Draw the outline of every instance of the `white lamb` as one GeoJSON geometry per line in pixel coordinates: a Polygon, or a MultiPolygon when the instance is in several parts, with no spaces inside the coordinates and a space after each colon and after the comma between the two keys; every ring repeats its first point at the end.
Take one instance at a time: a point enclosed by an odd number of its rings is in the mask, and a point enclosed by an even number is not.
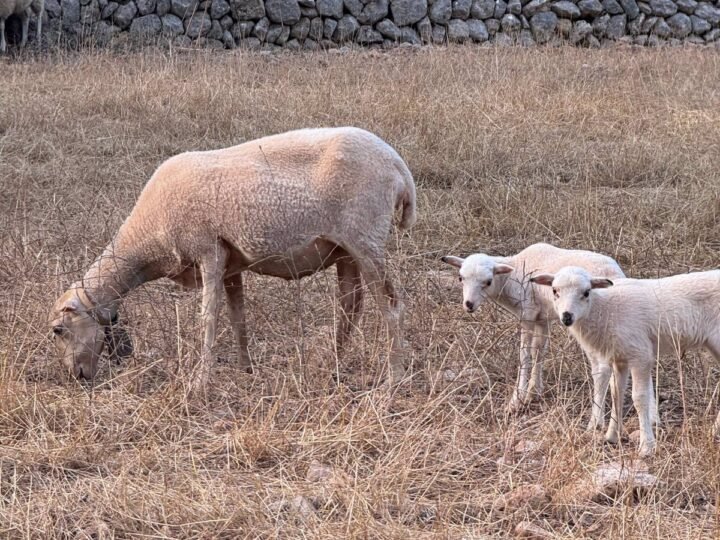
{"type": "MultiPolygon", "coordinates": [[[[589,251],[563,249],[544,243],[538,243],[530,246],[513,256],[505,257],[474,254],[464,259],[452,256],[442,257],[442,261],[459,268],[460,280],[463,285],[463,304],[466,311],[473,312],[489,298],[520,319],[521,327],[520,366],[518,381],[510,403],[510,408],[515,409],[532,399],[533,395],[542,393],[542,357],[547,347],[550,321],[555,320],[552,297],[544,288],[532,286],[529,281],[531,274],[539,272],[553,272],[571,264],[583,266],[598,275],[614,278],[625,277],[617,261],[608,256],[589,251]]],[[[611,370],[598,362],[594,355],[587,354],[591,363],[594,386],[591,418],[587,429],[604,428],[604,406],[611,370]]]]}
{"type": "MultiPolygon", "coordinates": [[[[655,413],[652,374],[657,356],[672,353],[679,355],[692,348],[705,348],[720,361],[720,270],[684,274],[658,279],[620,279],[612,281],[577,267],[566,267],[556,273],[535,276],[530,280],[553,291],[555,312],[584,350],[589,351],[605,365],[612,367],[615,382],[612,387],[612,414],[606,438],[609,442],[618,442],[622,429],[623,398],[629,374],[632,374],[632,393],[634,405],[638,413],[641,431],[639,453],[644,456],[653,454],[656,444],[651,424],[655,413]]],[[[713,427],[716,432],[720,427],[720,414],[713,427]]]]}
{"type": "Polygon", "coordinates": [[[119,334],[120,348],[128,350],[128,340],[115,325],[119,300],[140,284],[166,276],[186,286],[203,286],[202,309],[205,333],[200,368],[192,383],[194,389],[203,389],[209,375],[221,298],[224,288],[242,363],[249,368],[241,273],[246,270],[287,279],[297,279],[337,265],[341,313],[336,336],[338,351],[342,348],[359,315],[362,303],[362,280],[369,287],[387,323],[391,347],[389,380],[397,380],[404,370],[401,362],[403,302],[386,271],[384,249],[395,210],[401,211],[400,228],[410,228],[416,219],[416,193],[412,174],[396,151],[381,139],[365,130],[348,127],[291,131],[220,150],[180,154],[162,163],[144,188],[131,213],[108,246],[83,277],[60,297],[49,315],[57,348],[68,370],[77,377],[93,378],[107,338],[119,334]]]}
{"type": "Polygon", "coordinates": [[[30,15],[34,12],[37,16],[36,33],[36,38],[39,44],[41,38],[42,28],[42,21],[44,10],[44,0],[0,0],[0,53],[5,53],[7,46],[5,36],[5,22],[10,16],[15,15],[20,17],[22,24],[22,34],[20,46],[21,48],[25,46],[27,42],[30,15]]]}

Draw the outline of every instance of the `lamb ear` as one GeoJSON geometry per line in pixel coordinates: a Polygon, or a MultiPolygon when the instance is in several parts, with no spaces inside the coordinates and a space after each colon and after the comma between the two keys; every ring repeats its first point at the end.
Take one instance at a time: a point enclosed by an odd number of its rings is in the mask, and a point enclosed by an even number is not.
{"type": "Polygon", "coordinates": [[[464,259],[458,257],[452,256],[443,256],[442,258],[441,256],[441,261],[446,263],[457,268],[461,267],[464,261],[464,259]]]}
{"type": "Polygon", "coordinates": [[[60,312],[75,312],[81,310],[83,307],[81,303],[77,297],[72,296],[66,300],[61,308],[60,307],[60,312]]]}
{"type": "Polygon", "coordinates": [[[510,273],[514,271],[514,267],[511,266],[506,264],[500,263],[499,263],[494,266],[493,271],[494,275],[501,274],[505,274],[510,273]]]}
{"type": "Polygon", "coordinates": [[[551,286],[554,279],[554,274],[540,274],[530,278],[530,282],[535,284],[547,286],[551,286]]]}
{"type": "Polygon", "coordinates": [[[607,288],[613,286],[614,284],[610,279],[602,278],[591,278],[591,288],[594,289],[603,288],[607,288]]]}

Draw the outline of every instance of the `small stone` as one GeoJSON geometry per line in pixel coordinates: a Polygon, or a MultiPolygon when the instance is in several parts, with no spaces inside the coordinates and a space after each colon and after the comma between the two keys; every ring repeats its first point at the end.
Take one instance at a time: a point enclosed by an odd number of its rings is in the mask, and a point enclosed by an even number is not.
{"type": "Polygon", "coordinates": [[[109,2],[106,6],[102,11],[101,14],[101,18],[103,19],[107,19],[111,17],[118,8],[119,4],[115,2],[109,2]]]}
{"type": "Polygon", "coordinates": [[[223,30],[223,31],[230,30],[234,23],[232,17],[228,15],[226,15],[219,20],[219,22],[223,30]]]}
{"type": "Polygon", "coordinates": [[[657,23],[659,19],[658,17],[646,17],[645,21],[642,24],[641,29],[641,33],[646,34],[651,32],[654,27],[657,23]]]}
{"type": "Polygon", "coordinates": [[[327,17],[324,21],[324,27],[323,36],[327,39],[331,39],[336,29],[338,24],[336,20],[327,17]]]}
{"type": "MultiPolygon", "coordinates": [[[[76,23],[80,21],[81,13],[81,5],[79,0],[61,0],[60,4],[62,13],[63,24],[69,24],[76,23]]],[[[131,24],[128,21],[127,25],[131,24]]]]}
{"type": "Polygon", "coordinates": [[[265,6],[266,16],[273,22],[286,25],[292,25],[298,22],[301,17],[300,7],[297,0],[265,0],[265,6]]]}
{"type": "Polygon", "coordinates": [[[285,48],[286,49],[292,51],[299,51],[301,48],[301,46],[297,39],[291,39],[286,43],[285,48]]]}
{"type": "MultiPolygon", "coordinates": [[[[238,21],[251,20],[257,20],[263,18],[265,15],[265,9],[263,0],[229,0],[230,5],[233,18],[238,21]]],[[[252,43],[248,44],[243,44],[243,46],[247,47],[252,45],[252,43]]]]}
{"type": "Polygon", "coordinates": [[[668,25],[663,18],[659,18],[652,30],[653,34],[661,38],[667,39],[671,36],[673,32],[669,25],[668,25]]]}
{"type": "Polygon", "coordinates": [[[491,18],[493,16],[495,8],[495,0],[473,0],[471,11],[471,17],[474,19],[479,19],[483,20],[491,18]]]}
{"type": "Polygon", "coordinates": [[[633,43],[636,45],[644,46],[646,45],[648,40],[648,36],[646,35],[638,35],[633,39],[633,43]]]}
{"type": "Polygon", "coordinates": [[[277,40],[280,36],[284,27],[283,25],[275,24],[271,24],[268,30],[264,41],[267,43],[275,44],[277,40]]]}
{"type": "Polygon", "coordinates": [[[416,31],[409,27],[403,27],[401,30],[401,36],[400,40],[402,44],[416,45],[420,45],[421,43],[420,37],[416,31]]]}
{"type": "Polygon", "coordinates": [[[595,18],[592,23],[593,29],[593,35],[599,38],[605,37],[610,20],[610,16],[606,14],[595,18]]]}
{"type": "Polygon", "coordinates": [[[401,31],[392,21],[388,19],[384,19],[376,25],[376,29],[385,37],[389,39],[394,41],[398,41],[401,35],[401,31]]]}
{"type": "Polygon", "coordinates": [[[368,45],[376,43],[382,43],[383,39],[382,35],[377,31],[368,25],[360,26],[355,38],[357,42],[363,45],[368,45]]]}
{"type": "Polygon", "coordinates": [[[265,17],[258,21],[255,25],[253,29],[253,35],[262,42],[266,41],[265,40],[271,24],[268,18],[265,17]]]}
{"type": "Polygon", "coordinates": [[[553,534],[539,526],[527,521],[522,521],[516,525],[514,532],[515,532],[515,537],[518,538],[533,540],[542,540],[554,538],[553,534]]]}
{"type": "Polygon", "coordinates": [[[231,26],[231,33],[235,39],[238,43],[241,39],[247,38],[251,36],[255,25],[252,21],[240,21],[231,26]]]}
{"type": "Polygon", "coordinates": [[[502,17],[501,24],[502,31],[508,34],[516,33],[522,28],[522,24],[520,20],[515,16],[511,14],[507,14],[502,17]]]}
{"type": "Polygon", "coordinates": [[[184,33],[184,27],[181,19],[173,14],[165,14],[161,19],[161,23],[162,31],[163,35],[169,36],[171,37],[178,36],[184,33]]]}
{"type": "Polygon", "coordinates": [[[334,40],[341,43],[352,40],[360,27],[358,21],[351,15],[345,15],[340,20],[333,35],[334,40]]]}
{"type": "Polygon", "coordinates": [[[673,0],[650,0],[650,6],[652,10],[654,15],[664,17],[668,17],[674,15],[677,11],[677,6],[673,0]]]}
{"type": "Polygon", "coordinates": [[[493,14],[493,18],[500,19],[506,14],[507,10],[507,3],[503,0],[496,0],[493,14]]]}
{"type": "Polygon", "coordinates": [[[592,474],[573,483],[562,489],[558,496],[559,501],[572,501],[575,505],[579,502],[588,500],[599,503],[607,503],[621,497],[630,490],[640,494],[656,486],[657,478],[648,472],[647,465],[640,460],[620,463],[614,462],[600,465],[592,474]]]}
{"type": "Polygon", "coordinates": [[[646,43],[648,47],[658,47],[662,45],[663,41],[663,40],[653,33],[652,35],[648,36],[647,42],[646,43]]]}
{"type": "Polygon", "coordinates": [[[426,16],[428,11],[427,0],[390,0],[390,11],[393,21],[397,26],[401,27],[414,24],[418,22],[426,16]]]}
{"type": "Polygon", "coordinates": [[[462,20],[458,19],[452,19],[449,23],[447,29],[448,40],[452,42],[463,43],[469,39],[470,39],[470,35],[469,28],[466,22],[462,20]]]}
{"type": "Polygon", "coordinates": [[[675,0],[678,10],[689,15],[693,14],[698,4],[697,0],[675,0]]]}
{"type": "Polygon", "coordinates": [[[320,16],[327,17],[331,17],[336,19],[340,19],[343,15],[343,10],[344,6],[342,0],[316,0],[316,8],[320,16]]]}
{"type": "MultiPolygon", "coordinates": [[[[47,14],[49,18],[60,18],[62,13],[62,9],[58,0],[45,0],[44,7],[47,14]]],[[[104,9],[104,6],[101,5],[101,9],[104,9]]]]}
{"type": "Polygon", "coordinates": [[[715,28],[706,33],[703,37],[706,42],[709,43],[717,41],[720,37],[720,28],[715,28]]]}
{"type": "Polygon", "coordinates": [[[249,50],[258,50],[261,48],[262,44],[261,40],[255,37],[244,38],[240,43],[240,47],[249,50]]]}
{"type": "Polygon", "coordinates": [[[154,14],[134,18],[130,26],[130,33],[134,38],[143,39],[156,36],[160,34],[162,30],[162,23],[160,18],[154,14]]]}
{"type": "MultiPolygon", "coordinates": [[[[489,33],[487,28],[484,22],[480,20],[471,19],[467,21],[469,36],[473,41],[478,42],[483,42],[488,41],[489,37],[489,33]]],[[[453,290],[456,286],[456,279],[454,271],[451,277],[453,290]]]]}
{"type": "Polygon", "coordinates": [[[301,18],[299,22],[293,25],[291,32],[292,37],[301,41],[305,39],[308,35],[310,31],[310,20],[307,18],[301,18]]]}
{"type": "Polygon", "coordinates": [[[198,0],[171,0],[171,13],[183,19],[191,17],[198,9],[198,0]]]}
{"type": "Polygon", "coordinates": [[[542,11],[546,11],[550,9],[550,5],[549,0],[532,0],[524,6],[522,10],[522,14],[526,17],[529,18],[538,13],[542,11]]]}
{"type": "Polygon", "coordinates": [[[568,0],[561,0],[550,7],[558,17],[574,20],[580,17],[581,14],[579,9],[576,4],[568,0]]]}
{"type": "Polygon", "coordinates": [[[522,13],[523,6],[521,0],[508,0],[507,5],[507,12],[515,15],[519,17],[522,13]]]}
{"type": "Polygon", "coordinates": [[[572,32],[570,38],[571,44],[578,44],[584,39],[592,34],[593,28],[591,24],[584,20],[579,20],[574,23],[572,32]]]}
{"type": "Polygon", "coordinates": [[[432,39],[432,24],[427,16],[420,21],[416,24],[417,31],[422,42],[426,43],[430,43],[432,39]]]}
{"type": "Polygon", "coordinates": [[[447,31],[445,26],[437,25],[433,25],[432,30],[432,41],[434,44],[441,45],[446,43],[447,31]]]}
{"type": "Polygon", "coordinates": [[[695,15],[690,16],[692,28],[693,33],[701,35],[711,30],[712,26],[709,22],[695,15]]]}
{"type": "Polygon", "coordinates": [[[536,43],[533,37],[532,32],[528,29],[523,29],[519,34],[517,42],[521,47],[533,47],[536,43]]]}
{"type": "Polygon", "coordinates": [[[431,21],[435,23],[444,24],[448,23],[450,20],[452,12],[452,7],[451,0],[434,0],[430,6],[428,14],[431,21]]]}
{"type": "Polygon", "coordinates": [[[580,0],[577,5],[580,10],[581,16],[585,18],[591,18],[599,16],[603,14],[604,10],[603,6],[599,0],[580,0]]]}
{"type": "Polygon", "coordinates": [[[210,30],[212,26],[212,21],[210,17],[207,13],[203,12],[201,13],[197,13],[191,18],[185,21],[185,34],[192,39],[195,39],[199,37],[204,37],[210,30]]]}
{"type": "Polygon", "coordinates": [[[626,35],[626,30],[627,18],[625,14],[612,16],[607,26],[606,33],[607,37],[611,39],[617,40],[621,38],[626,35]]]}
{"type": "Polygon", "coordinates": [[[113,21],[114,25],[122,29],[128,28],[137,13],[137,8],[134,2],[131,1],[126,4],[119,6],[113,15],[113,21]]]}
{"type": "Polygon", "coordinates": [[[371,0],[365,4],[358,18],[358,22],[364,25],[373,25],[386,17],[389,12],[389,5],[388,0],[371,0]]]}
{"type": "Polygon", "coordinates": [[[302,17],[307,17],[311,19],[317,17],[319,14],[316,8],[312,8],[300,7],[300,12],[302,17]]]}
{"type": "Polygon", "coordinates": [[[509,513],[522,509],[532,509],[537,511],[541,511],[547,507],[550,502],[550,498],[543,486],[536,484],[529,484],[517,488],[508,493],[501,495],[493,502],[492,507],[494,511],[509,513]]]}
{"type": "MultiPolygon", "coordinates": [[[[472,5],[472,0],[452,0],[452,10],[451,19],[457,19],[466,20],[470,16],[470,12],[472,5]]],[[[520,1],[516,0],[518,2],[520,1]]]]}
{"type": "Polygon", "coordinates": [[[607,13],[611,15],[615,15],[623,13],[623,9],[617,0],[602,0],[603,7],[607,13]]]}
{"type": "Polygon", "coordinates": [[[571,20],[566,18],[558,18],[557,30],[560,36],[565,39],[569,38],[572,31],[573,25],[571,20]]]}
{"type": "Polygon", "coordinates": [[[215,20],[212,20],[210,29],[206,36],[207,39],[222,42],[223,38],[223,34],[224,32],[221,26],[219,21],[215,20]]]}
{"type": "Polygon", "coordinates": [[[642,31],[642,26],[644,23],[646,17],[644,13],[640,13],[638,17],[631,21],[627,25],[627,31],[631,36],[635,36],[639,35],[642,31]]]}
{"type": "Polygon", "coordinates": [[[701,2],[697,7],[694,14],[699,17],[705,19],[714,25],[720,24],[720,9],[714,7],[710,4],[706,2],[701,2]]]}
{"type": "Polygon", "coordinates": [[[652,9],[649,4],[645,3],[647,2],[637,1],[639,11],[647,15],[651,15],[652,13],[652,9]]]}
{"type": "Polygon", "coordinates": [[[556,14],[550,11],[537,13],[530,20],[530,26],[534,40],[541,45],[551,40],[555,33],[558,19],[556,14]]]}
{"type": "Polygon", "coordinates": [[[98,0],[91,0],[91,2],[87,5],[82,6],[81,11],[81,17],[80,21],[82,25],[90,26],[95,24],[101,20],[101,13],[98,0]]]}
{"type": "Polygon", "coordinates": [[[310,23],[310,29],[308,35],[312,39],[318,42],[322,40],[323,36],[323,20],[319,17],[315,17],[317,18],[312,19],[310,23]]]}
{"type": "Polygon", "coordinates": [[[235,47],[235,41],[230,31],[226,29],[223,33],[223,37],[222,40],[223,44],[226,49],[234,49],[235,47]]]}
{"type": "Polygon", "coordinates": [[[226,15],[230,12],[230,7],[229,3],[224,0],[213,0],[211,5],[210,12],[210,16],[214,19],[220,19],[226,15]]]}
{"type": "Polygon", "coordinates": [[[624,11],[627,16],[628,20],[634,20],[640,14],[640,10],[636,0],[620,0],[620,3],[624,11]]]}
{"type": "Polygon", "coordinates": [[[138,13],[140,16],[144,16],[154,12],[156,7],[156,0],[135,0],[136,5],[138,9],[138,13]]]}
{"type": "Polygon", "coordinates": [[[665,21],[671,29],[675,38],[681,39],[687,37],[692,32],[692,22],[689,16],[683,13],[677,13],[665,21]]]}
{"type": "Polygon", "coordinates": [[[512,37],[505,33],[499,32],[494,37],[493,43],[498,47],[510,47],[514,45],[514,41],[512,37]]]}
{"type": "Polygon", "coordinates": [[[171,0],[156,0],[156,9],[155,11],[157,15],[161,17],[171,12],[171,0]]]}
{"type": "Polygon", "coordinates": [[[490,36],[494,36],[500,29],[500,21],[499,21],[495,19],[489,19],[484,21],[486,27],[490,36]]]}

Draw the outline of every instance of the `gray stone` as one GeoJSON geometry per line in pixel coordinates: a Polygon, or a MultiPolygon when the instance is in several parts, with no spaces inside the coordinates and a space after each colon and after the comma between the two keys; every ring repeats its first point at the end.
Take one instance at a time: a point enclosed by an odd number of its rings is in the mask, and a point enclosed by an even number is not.
{"type": "Polygon", "coordinates": [[[223,44],[226,49],[234,49],[235,47],[235,41],[230,31],[226,29],[223,33],[223,37],[222,40],[223,44]]]}
{"type": "Polygon", "coordinates": [[[674,15],[677,11],[677,6],[673,0],[650,0],[650,6],[652,10],[654,15],[664,17],[668,17],[674,15]]]}
{"type": "Polygon", "coordinates": [[[271,24],[268,18],[264,17],[259,21],[254,26],[252,34],[263,43],[265,40],[271,24]]]}
{"type": "Polygon", "coordinates": [[[275,44],[282,46],[286,44],[290,37],[290,27],[288,26],[282,26],[282,29],[279,35],[275,40],[275,44]]]}
{"type": "Polygon", "coordinates": [[[313,51],[320,50],[320,44],[314,40],[310,39],[306,39],[303,43],[303,49],[313,51]]]}
{"type": "Polygon", "coordinates": [[[201,13],[197,13],[190,18],[185,20],[185,34],[192,39],[195,39],[199,37],[204,37],[210,30],[212,26],[212,21],[208,13],[203,12],[201,13]]]}
{"type": "Polygon", "coordinates": [[[316,0],[316,8],[320,16],[327,17],[331,17],[336,19],[340,19],[343,14],[343,0],[316,0]]]}
{"type": "Polygon", "coordinates": [[[649,4],[645,3],[647,2],[637,1],[639,11],[647,15],[651,15],[652,13],[652,9],[649,4]]]}
{"type": "Polygon", "coordinates": [[[577,44],[579,43],[592,34],[593,29],[591,24],[584,20],[579,20],[574,22],[572,31],[570,36],[570,40],[572,44],[577,44]]]}
{"type": "Polygon", "coordinates": [[[172,37],[177,36],[184,33],[184,29],[182,21],[180,18],[172,14],[165,14],[161,19],[161,30],[164,35],[172,37]]]}
{"type": "Polygon", "coordinates": [[[470,39],[469,27],[465,21],[460,19],[451,19],[447,28],[447,34],[449,42],[463,43],[470,39]]]}
{"type": "Polygon", "coordinates": [[[134,2],[131,1],[124,5],[120,5],[113,15],[113,24],[124,30],[129,27],[133,19],[137,13],[137,8],[134,2]]]}
{"type": "Polygon", "coordinates": [[[548,11],[550,8],[550,4],[549,0],[532,0],[524,6],[522,10],[522,14],[529,19],[537,13],[544,11],[548,11]]]}
{"type": "Polygon", "coordinates": [[[183,19],[191,16],[197,11],[198,7],[198,0],[171,0],[171,13],[183,19]]]}
{"type": "Polygon", "coordinates": [[[628,20],[632,20],[638,17],[640,10],[636,0],[619,0],[623,10],[627,16],[628,20]]]}
{"type": "Polygon", "coordinates": [[[632,36],[636,36],[642,33],[642,26],[646,18],[645,14],[641,13],[638,17],[627,23],[627,32],[632,36]]]}
{"type": "Polygon", "coordinates": [[[337,26],[333,35],[333,39],[338,42],[342,43],[353,39],[360,26],[357,20],[351,15],[345,15],[338,21],[337,26]]]}
{"type": "Polygon", "coordinates": [[[659,19],[658,17],[646,17],[645,21],[642,24],[640,31],[643,34],[649,34],[659,19]]]}
{"type": "Polygon", "coordinates": [[[233,26],[234,22],[231,16],[227,15],[218,20],[223,30],[224,31],[228,31],[233,26]]]}
{"type": "Polygon", "coordinates": [[[213,0],[211,6],[210,10],[210,14],[211,18],[219,20],[229,13],[231,9],[229,3],[224,0],[213,0]]]}
{"type": "Polygon", "coordinates": [[[327,39],[331,39],[336,29],[338,24],[336,20],[327,17],[324,21],[324,25],[323,36],[327,39]]]}
{"type": "Polygon", "coordinates": [[[517,16],[521,15],[523,7],[521,0],[507,0],[507,12],[513,14],[517,16]]]}
{"type": "Polygon", "coordinates": [[[610,20],[610,16],[607,14],[603,15],[595,18],[592,23],[593,29],[593,35],[599,38],[605,37],[610,20]]]}
{"type": "Polygon", "coordinates": [[[562,0],[552,5],[551,8],[559,17],[574,20],[580,17],[581,14],[579,9],[576,4],[568,0],[562,0]]]}
{"type": "Polygon", "coordinates": [[[240,43],[239,46],[248,50],[258,50],[261,48],[262,44],[261,40],[257,38],[253,37],[243,39],[240,43]]]}
{"type": "Polygon", "coordinates": [[[117,9],[119,6],[119,4],[115,2],[109,2],[106,6],[102,11],[101,14],[101,18],[103,19],[107,19],[111,17],[117,9]]]}
{"type": "Polygon", "coordinates": [[[593,48],[596,49],[600,48],[601,44],[598,38],[597,38],[593,35],[589,35],[586,39],[586,43],[589,48],[593,48]]]}
{"type": "Polygon", "coordinates": [[[508,34],[515,33],[519,31],[523,27],[521,22],[515,15],[507,14],[502,17],[501,24],[502,31],[508,34]]]}
{"type": "Polygon", "coordinates": [[[255,20],[263,18],[265,15],[265,9],[263,0],[229,0],[232,16],[236,21],[255,20]]]}
{"type": "Polygon", "coordinates": [[[692,30],[695,34],[701,35],[711,30],[712,26],[709,22],[695,15],[691,15],[690,20],[691,18],[692,30]]]}
{"type": "Polygon", "coordinates": [[[716,25],[720,23],[720,9],[714,7],[710,4],[705,2],[701,2],[697,7],[694,14],[699,17],[705,19],[711,23],[711,24],[716,25]]]}
{"type": "Polygon", "coordinates": [[[659,18],[656,23],[651,32],[658,37],[666,39],[672,36],[672,30],[668,24],[667,24],[663,18],[659,18]]]}
{"type": "Polygon", "coordinates": [[[558,18],[557,29],[558,34],[563,38],[568,39],[572,31],[573,24],[571,20],[564,18],[558,18]]]}
{"type": "Polygon", "coordinates": [[[417,32],[413,28],[407,27],[403,27],[401,30],[401,35],[400,42],[413,45],[421,45],[421,40],[417,32]]]}
{"type": "Polygon", "coordinates": [[[350,12],[353,17],[358,18],[363,8],[363,2],[360,0],[344,0],[344,4],[345,10],[350,12]]]}
{"type": "Polygon", "coordinates": [[[638,35],[633,39],[633,43],[636,45],[644,46],[647,44],[648,36],[646,35],[638,35]]]}
{"type": "Polygon", "coordinates": [[[702,38],[698,36],[692,35],[685,40],[686,42],[695,45],[703,45],[707,42],[702,38]]]}
{"type": "Polygon", "coordinates": [[[367,25],[362,25],[359,29],[356,35],[356,41],[361,44],[366,45],[377,43],[382,43],[383,39],[382,35],[378,31],[374,30],[371,26],[367,25]]]}
{"type": "Polygon", "coordinates": [[[44,7],[45,11],[50,18],[60,18],[62,14],[60,3],[58,0],[45,0],[44,7]]]}
{"type": "Polygon", "coordinates": [[[520,33],[518,37],[518,44],[523,47],[533,47],[536,43],[533,37],[532,32],[528,29],[523,29],[520,33]]]}
{"type": "Polygon", "coordinates": [[[675,37],[680,39],[684,38],[690,34],[692,30],[692,22],[689,16],[683,13],[678,13],[667,19],[667,23],[672,30],[675,37]]]}
{"type": "Polygon", "coordinates": [[[284,28],[289,28],[282,25],[276,24],[271,24],[266,35],[265,40],[266,43],[276,43],[280,37],[284,28]]]}
{"type": "Polygon", "coordinates": [[[399,41],[401,34],[401,30],[392,21],[388,19],[384,19],[376,25],[376,29],[386,38],[395,41],[399,41]]]}
{"type": "Polygon", "coordinates": [[[299,51],[301,48],[301,46],[297,39],[291,39],[286,43],[285,48],[286,50],[295,51],[299,51]]]}
{"type": "Polygon", "coordinates": [[[288,25],[292,25],[296,23],[300,20],[301,16],[300,8],[297,0],[266,0],[265,3],[266,16],[273,22],[288,25]]]}
{"type": "Polygon", "coordinates": [[[218,20],[212,20],[210,29],[206,37],[213,40],[222,41],[224,32],[218,20]]]}
{"type": "Polygon", "coordinates": [[[171,12],[171,0],[156,0],[156,6],[155,13],[161,17],[171,12]]]}
{"type": "Polygon", "coordinates": [[[302,17],[300,21],[293,26],[290,34],[292,37],[301,41],[305,39],[308,35],[310,31],[310,19],[302,17]]]}
{"type": "Polygon", "coordinates": [[[452,12],[452,7],[451,0],[431,0],[428,16],[433,23],[443,24],[447,24],[450,20],[452,12]]]}
{"type": "MultiPolygon", "coordinates": [[[[339,45],[330,39],[323,39],[320,43],[320,47],[325,50],[338,49],[340,48],[340,45],[339,45]]],[[[346,46],[343,47],[347,48],[346,46]]]]}
{"type": "Polygon", "coordinates": [[[61,8],[62,12],[63,24],[69,24],[76,23],[80,21],[81,11],[81,5],[79,0],[61,0],[61,8]]]}
{"type": "Polygon", "coordinates": [[[441,44],[445,44],[447,36],[447,31],[445,26],[437,25],[433,25],[432,30],[432,42],[439,45],[441,44]]]}
{"type": "Polygon", "coordinates": [[[599,16],[603,14],[604,10],[603,6],[599,0],[580,0],[577,5],[580,10],[581,16],[585,18],[591,18],[599,16]]]}
{"type": "Polygon", "coordinates": [[[676,4],[679,11],[683,12],[689,15],[693,14],[698,4],[697,0],[676,0],[676,4]]]}
{"type": "Polygon", "coordinates": [[[135,0],[136,5],[138,9],[138,13],[141,17],[155,12],[156,6],[156,0],[135,0]]]}
{"type": "Polygon", "coordinates": [[[315,8],[316,4],[315,0],[298,0],[298,3],[302,9],[304,7],[307,8],[315,8]]]}
{"type": "Polygon", "coordinates": [[[612,39],[617,40],[626,35],[626,31],[627,17],[624,13],[620,15],[615,15],[611,17],[607,27],[606,33],[608,38],[612,39]]]}
{"type": "Polygon", "coordinates": [[[452,12],[451,19],[459,19],[466,20],[470,16],[470,12],[472,5],[472,0],[452,0],[452,12]]]}
{"type": "Polygon", "coordinates": [[[318,42],[322,40],[323,36],[323,20],[319,17],[315,17],[317,18],[312,19],[310,23],[310,29],[308,35],[311,39],[318,41],[318,42]]]}
{"type": "Polygon", "coordinates": [[[184,35],[179,35],[174,38],[172,42],[175,47],[184,48],[189,48],[193,46],[192,40],[188,37],[184,35]]]}
{"type": "Polygon", "coordinates": [[[615,15],[623,13],[624,11],[620,4],[619,4],[617,0],[602,0],[603,7],[607,13],[611,15],[615,15]]]}
{"type": "Polygon", "coordinates": [[[240,21],[231,26],[231,32],[234,38],[238,42],[243,39],[251,36],[255,25],[252,21],[240,21]]]}
{"type": "Polygon", "coordinates": [[[400,27],[417,23],[427,15],[428,6],[427,5],[427,0],[390,0],[390,11],[394,23],[400,27]]]}
{"type": "Polygon", "coordinates": [[[522,14],[519,18],[521,22],[522,26],[522,29],[530,30],[530,25],[528,19],[523,15],[522,14]]]}
{"type": "Polygon", "coordinates": [[[80,22],[84,25],[89,26],[93,25],[97,23],[101,20],[101,13],[98,0],[91,0],[90,3],[81,7],[81,17],[80,22]]]}
{"type": "Polygon", "coordinates": [[[424,43],[430,43],[432,39],[432,25],[428,17],[424,17],[422,20],[417,23],[416,28],[420,38],[424,43]]]}
{"type": "Polygon", "coordinates": [[[490,36],[494,36],[500,29],[500,21],[499,21],[495,19],[488,19],[484,21],[484,23],[490,36]]]}
{"type": "Polygon", "coordinates": [[[145,38],[154,37],[160,34],[162,30],[162,23],[160,18],[156,14],[151,14],[135,18],[130,25],[130,34],[135,38],[145,38]]]}
{"type": "Polygon", "coordinates": [[[480,20],[471,19],[467,21],[469,36],[473,41],[478,42],[486,42],[489,38],[489,33],[487,28],[484,22],[480,20]]]}
{"type": "Polygon", "coordinates": [[[357,17],[359,22],[364,25],[373,25],[386,17],[389,11],[389,0],[370,0],[363,8],[359,16],[357,17]]]}
{"type": "Polygon", "coordinates": [[[473,0],[470,16],[474,19],[480,19],[482,20],[491,18],[493,16],[495,8],[495,4],[494,0],[473,0]]]}
{"type": "Polygon", "coordinates": [[[661,38],[654,34],[650,35],[649,34],[646,44],[649,47],[658,47],[662,45],[663,41],[661,38]]]}
{"type": "Polygon", "coordinates": [[[708,32],[703,36],[705,41],[709,43],[717,41],[720,37],[720,28],[715,28],[708,32]]]}
{"type": "Polygon", "coordinates": [[[533,37],[536,42],[540,44],[546,43],[551,40],[556,30],[558,18],[556,14],[551,11],[547,11],[545,12],[540,12],[531,17],[529,22],[533,37]]]}
{"type": "Polygon", "coordinates": [[[493,14],[493,18],[500,19],[506,14],[507,10],[507,3],[503,0],[496,0],[493,14]]]}
{"type": "Polygon", "coordinates": [[[300,10],[301,16],[304,17],[313,18],[318,16],[319,14],[316,8],[312,8],[302,7],[301,5],[300,10]]]}
{"type": "Polygon", "coordinates": [[[514,45],[514,41],[512,37],[505,33],[499,32],[494,37],[493,43],[499,47],[509,47],[514,45]]]}

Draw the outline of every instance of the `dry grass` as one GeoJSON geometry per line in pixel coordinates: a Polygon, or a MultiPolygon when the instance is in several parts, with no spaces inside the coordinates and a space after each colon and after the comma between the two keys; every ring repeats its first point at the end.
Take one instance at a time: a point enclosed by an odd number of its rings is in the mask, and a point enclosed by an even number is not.
{"type": "MultiPolygon", "coordinates": [[[[667,358],[659,366],[662,426],[657,456],[648,463],[661,483],[640,501],[628,496],[608,505],[561,498],[564,486],[601,462],[633,457],[633,444],[609,448],[582,430],[589,414],[590,373],[576,345],[557,327],[546,367],[546,399],[517,418],[503,412],[517,372],[517,324],[492,306],[473,316],[461,313],[458,290],[448,291],[437,280],[438,254],[482,249],[505,254],[541,240],[613,253],[630,275],[651,276],[718,266],[720,221],[720,56],[710,50],[690,49],[588,51],[572,49],[503,50],[467,48],[459,49],[285,56],[198,54],[113,56],[99,53],[0,62],[0,536],[11,538],[478,538],[512,536],[515,524],[526,518],[560,537],[711,538],[719,531],[720,454],[709,433],[717,402],[718,366],[702,354],[690,354],[682,364],[667,358]],[[297,127],[348,124],[369,128],[390,142],[407,159],[419,185],[420,219],[412,233],[389,243],[394,270],[409,298],[407,329],[415,367],[413,379],[392,396],[377,387],[382,346],[377,313],[370,301],[349,357],[338,363],[331,350],[334,272],[292,284],[254,276],[248,278],[250,340],[258,373],[252,376],[234,370],[229,326],[220,335],[220,356],[208,403],[187,403],[176,373],[180,360],[198,356],[198,296],[160,280],[130,295],[122,311],[136,342],[136,355],[122,366],[105,364],[93,389],[65,379],[50,352],[45,316],[56,295],[89,264],[124,219],[151,171],[166,157],[188,149],[214,148],[297,127]],[[541,483],[553,497],[550,503],[506,513],[491,511],[496,496],[527,483],[541,483]],[[537,440],[544,462],[498,469],[495,461],[521,440],[537,440]],[[345,472],[328,484],[309,482],[305,473],[314,459],[345,472]],[[279,501],[306,494],[318,508],[312,514],[281,510],[279,501]],[[471,367],[473,375],[447,385],[436,373],[448,367],[471,367]]],[[[627,424],[637,424],[631,408],[627,424]]]]}

